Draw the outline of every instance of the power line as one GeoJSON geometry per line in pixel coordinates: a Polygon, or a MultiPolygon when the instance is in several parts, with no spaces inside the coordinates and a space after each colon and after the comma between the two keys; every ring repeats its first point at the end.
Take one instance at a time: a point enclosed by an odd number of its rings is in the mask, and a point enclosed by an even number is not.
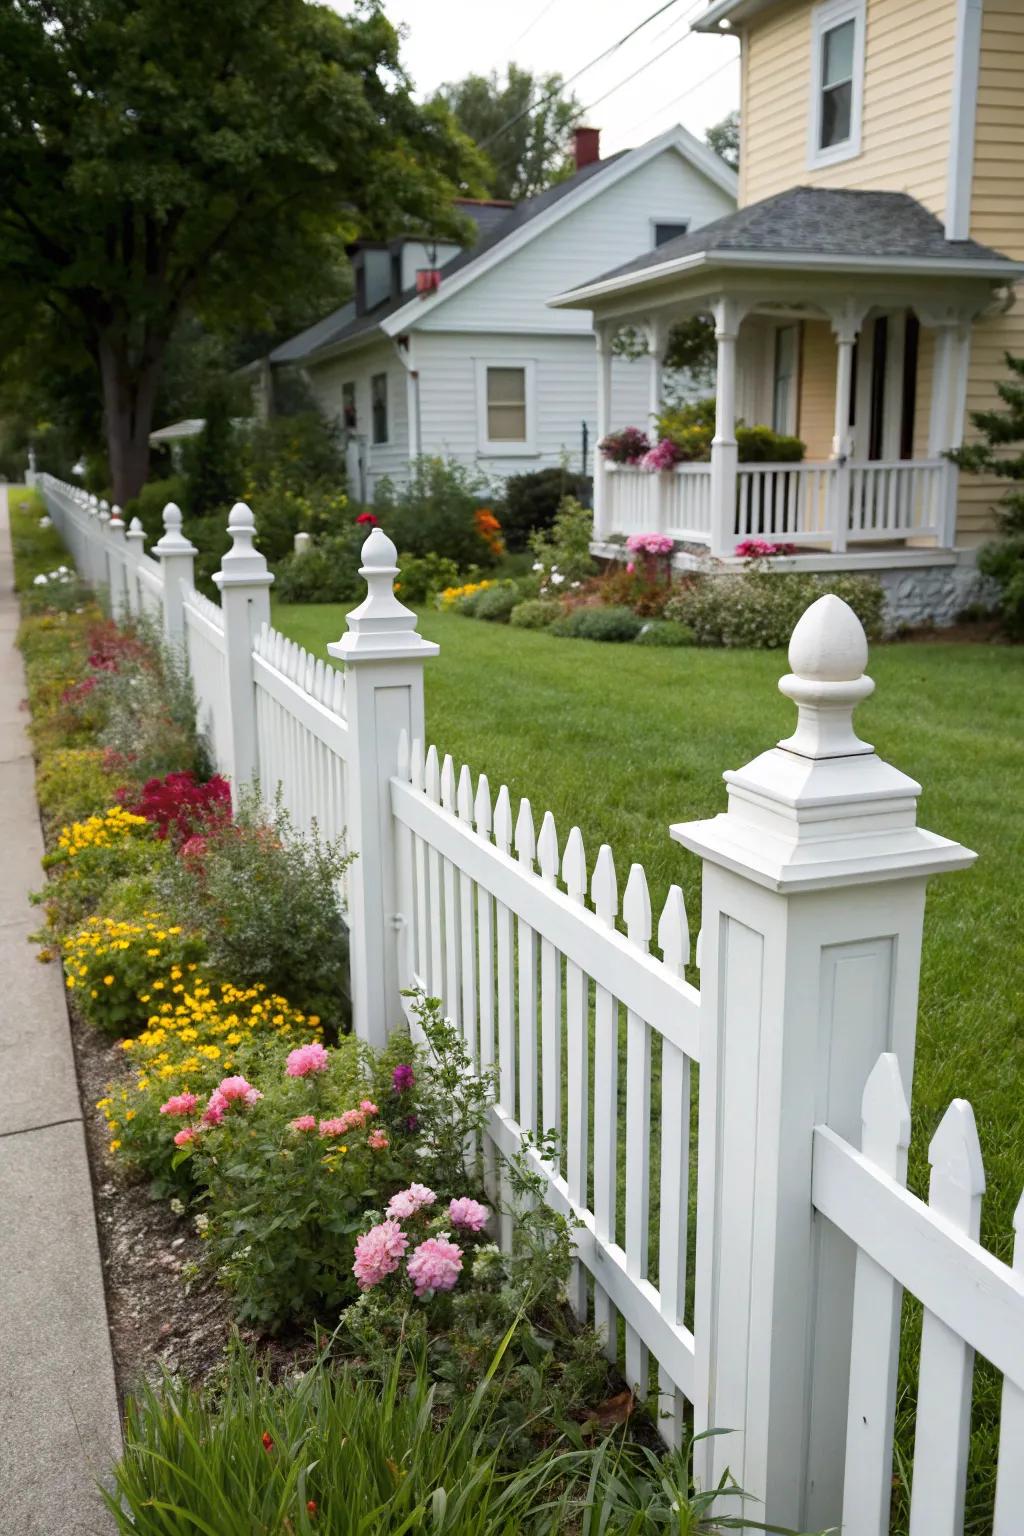
{"type": "Polygon", "coordinates": [[[508,51],[509,55],[529,34],[535,27],[560,0],[547,0],[539,11],[509,46],[508,51]]]}
{"type": "MultiPolygon", "coordinates": [[[[684,33],[607,90],[588,104],[582,111],[586,113],[644,72],[693,35],[690,27],[684,33]]],[[[717,74],[728,64],[732,64],[735,59],[729,58],[711,74],[717,74]]]]}
{"type": "Polygon", "coordinates": [[[485,139],[479,142],[478,147],[484,149],[525,117],[544,106],[596,65],[619,50],[628,41],[658,17],[677,4],[680,0],[664,0],[658,8],[615,42],[561,83],[557,89],[551,91],[537,102],[529,105],[509,119],[485,139]]]}
{"type": "MultiPolygon", "coordinates": [[[[666,109],[676,105],[688,97],[737,61],[735,57],[730,57],[708,74],[695,82],[684,91],[668,99],[655,111],[627,130],[627,134],[631,134],[657,117],[666,109]]],[[[656,61],[651,59],[608,91],[587,106],[583,111],[588,111],[656,61]]],[[[670,49],[665,49],[658,57],[662,57],[670,49]]],[[[686,40],[682,37],[679,42],[686,40]]]]}

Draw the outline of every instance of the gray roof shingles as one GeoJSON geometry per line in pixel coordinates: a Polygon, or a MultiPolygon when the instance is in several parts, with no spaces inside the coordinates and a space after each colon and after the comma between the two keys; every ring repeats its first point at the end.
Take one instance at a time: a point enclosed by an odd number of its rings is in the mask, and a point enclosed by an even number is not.
{"type": "MultiPolygon", "coordinates": [[[[478,241],[442,266],[443,277],[449,277],[471,265],[489,250],[580,186],[605,170],[628,151],[623,151],[590,164],[545,191],[504,209],[491,204],[460,203],[460,209],[477,223],[478,241]]],[[[416,297],[415,290],[410,288],[359,316],[350,302],[305,331],[283,343],[270,353],[271,364],[298,362],[325,348],[375,330],[383,320],[416,297]]]]}
{"type": "Polygon", "coordinates": [[[692,255],[719,252],[774,253],[885,258],[1011,261],[1000,253],[971,240],[947,241],[941,220],[906,193],[798,186],[743,208],[591,279],[595,283],[656,267],[692,255]]]}

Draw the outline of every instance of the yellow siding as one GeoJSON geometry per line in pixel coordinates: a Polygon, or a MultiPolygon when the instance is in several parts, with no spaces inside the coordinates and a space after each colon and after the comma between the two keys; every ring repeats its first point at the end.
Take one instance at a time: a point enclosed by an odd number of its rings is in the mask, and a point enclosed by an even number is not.
{"type": "MultiPolygon", "coordinates": [[[[832,166],[813,170],[806,167],[811,65],[811,0],[791,4],[770,7],[763,19],[755,18],[745,34],[742,78],[743,155],[741,159],[740,204],[748,204],[798,184],[907,191],[941,216],[945,202],[956,9],[956,0],[868,0],[861,155],[832,166]]],[[[998,92],[1010,108],[1013,89],[1007,85],[998,92]]],[[[1020,1],[1001,0],[1006,10],[1020,1]]]]}
{"type": "Polygon", "coordinates": [[[803,324],[798,423],[798,436],[805,442],[807,460],[827,460],[831,455],[833,434],[836,367],[836,348],[830,325],[827,321],[807,320],[803,324]]]}
{"type": "MultiPolygon", "coordinates": [[[[1024,7],[1019,0],[984,0],[970,231],[972,237],[1019,260],[1024,259],[1024,177],[1020,168],[1024,157],[1024,7]]],[[[979,322],[973,330],[967,396],[967,441],[977,436],[969,426],[969,412],[997,407],[996,384],[1006,376],[1005,351],[1024,356],[1024,285],[1018,288],[1016,303],[1008,314],[979,322]]],[[[993,478],[961,476],[957,540],[970,544],[982,540],[994,527],[993,505],[1005,487],[993,478]]]]}

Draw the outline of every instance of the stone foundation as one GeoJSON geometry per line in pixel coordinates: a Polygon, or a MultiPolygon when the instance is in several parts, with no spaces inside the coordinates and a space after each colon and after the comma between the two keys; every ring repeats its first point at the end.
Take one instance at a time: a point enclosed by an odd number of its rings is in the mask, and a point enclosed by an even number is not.
{"type": "Polygon", "coordinates": [[[937,566],[923,566],[910,569],[891,567],[873,572],[879,578],[886,595],[886,619],[888,628],[916,627],[929,623],[941,628],[954,624],[964,609],[979,602],[991,607],[996,598],[991,582],[980,575],[972,563],[937,566]]]}

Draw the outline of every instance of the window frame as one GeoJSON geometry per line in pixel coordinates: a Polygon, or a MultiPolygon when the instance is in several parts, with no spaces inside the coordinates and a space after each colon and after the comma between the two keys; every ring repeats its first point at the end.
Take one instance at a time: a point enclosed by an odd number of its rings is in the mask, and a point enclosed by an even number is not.
{"type": "Polygon", "coordinates": [[[502,458],[536,456],[538,452],[536,437],[536,360],[519,357],[488,357],[476,359],[477,437],[477,456],[502,458]],[[524,375],[526,436],[524,440],[491,439],[489,435],[488,402],[488,370],[501,368],[521,370],[524,375]]]}
{"type": "Polygon", "coordinates": [[[355,379],[342,380],[341,389],[342,423],[344,429],[353,432],[358,432],[359,414],[359,407],[357,383],[355,379]],[[348,403],[346,396],[350,394],[353,416],[353,420],[350,425],[345,417],[348,403]]]}
{"type": "Polygon", "coordinates": [[[374,448],[386,447],[391,445],[391,421],[389,379],[387,368],[369,376],[370,417],[370,446],[374,448]],[[374,384],[377,379],[384,379],[384,394],[383,398],[385,434],[383,438],[377,438],[377,424],[374,394],[374,384]]]}
{"type": "Polygon", "coordinates": [[[861,152],[865,50],[865,24],[866,0],[823,0],[815,7],[811,17],[811,61],[807,167],[812,169],[830,166],[857,157],[861,152]],[[827,34],[848,22],[854,22],[853,58],[851,84],[850,136],[837,144],[822,148],[820,142],[822,126],[824,45],[827,34]]]}
{"type": "MultiPolygon", "coordinates": [[[[682,235],[690,233],[692,229],[692,220],[689,216],[683,217],[677,214],[654,215],[650,218],[651,244],[651,250],[661,249],[656,239],[658,227],[668,225],[683,226],[681,234],[669,237],[669,240],[682,237],[682,235]]],[[[669,241],[663,241],[663,245],[669,241]]]]}

